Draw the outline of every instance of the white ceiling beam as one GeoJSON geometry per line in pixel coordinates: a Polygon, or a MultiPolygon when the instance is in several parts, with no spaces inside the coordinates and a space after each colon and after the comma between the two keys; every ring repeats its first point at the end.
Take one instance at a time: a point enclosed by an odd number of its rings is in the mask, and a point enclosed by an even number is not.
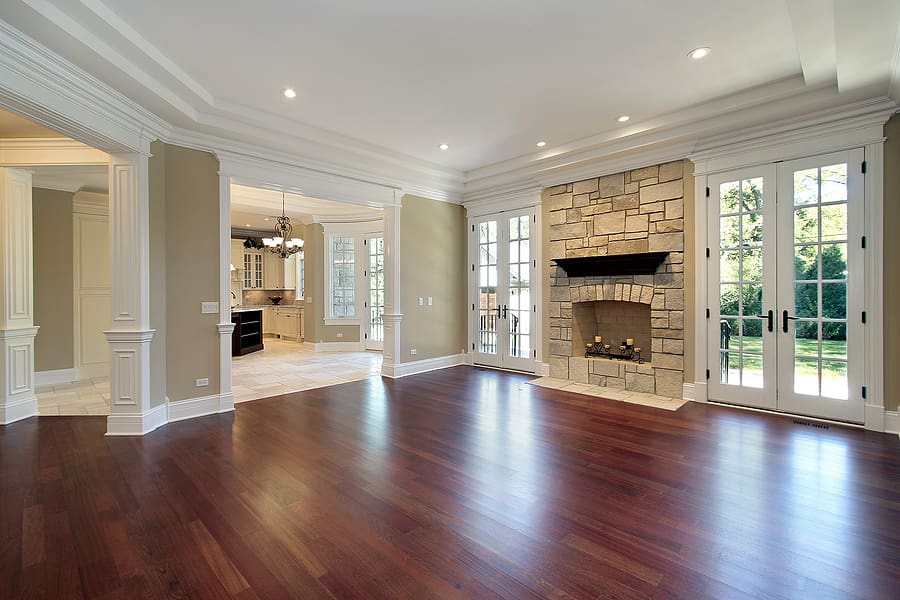
{"type": "Polygon", "coordinates": [[[787,4],[805,82],[812,87],[835,83],[837,79],[835,40],[834,5],[833,0],[788,0],[787,4]]]}

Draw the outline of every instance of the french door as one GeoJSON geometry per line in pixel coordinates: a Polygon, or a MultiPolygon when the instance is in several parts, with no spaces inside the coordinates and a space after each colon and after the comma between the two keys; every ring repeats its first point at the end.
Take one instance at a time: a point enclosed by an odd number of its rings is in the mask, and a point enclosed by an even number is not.
{"type": "Polygon", "coordinates": [[[366,350],[383,350],[384,332],[383,316],[384,312],[384,272],[385,258],[383,237],[371,237],[366,239],[365,245],[367,249],[368,259],[366,274],[368,281],[368,297],[365,303],[367,328],[366,337],[366,350]]]}
{"type": "Polygon", "coordinates": [[[472,331],[474,364],[534,372],[535,354],[533,328],[536,311],[533,287],[535,269],[534,248],[531,242],[535,237],[536,218],[533,209],[481,217],[471,221],[472,276],[474,280],[470,322],[472,331]]]}
{"type": "Polygon", "coordinates": [[[864,421],[862,390],[863,356],[862,316],[863,298],[863,151],[859,149],[723,174],[709,178],[710,201],[709,239],[715,250],[710,253],[709,274],[710,325],[708,342],[710,362],[709,397],[719,401],[851,422],[864,421]]]}

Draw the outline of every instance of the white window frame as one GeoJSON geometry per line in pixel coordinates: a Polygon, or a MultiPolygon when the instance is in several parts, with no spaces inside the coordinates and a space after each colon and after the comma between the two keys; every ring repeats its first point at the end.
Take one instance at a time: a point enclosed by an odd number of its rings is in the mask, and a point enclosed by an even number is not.
{"type": "Polygon", "coordinates": [[[369,260],[367,250],[363,242],[368,237],[384,237],[384,227],[383,220],[354,223],[323,223],[325,250],[323,254],[324,259],[325,307],[324,325],[362,325],[367,316],[364,306],[365,299],[369,296],[364,274],[369,260]],[[335,237],[345,237],[354,239],[354,263],[356,267],[354,271],[354,317],[337,317],[333,315],[332,240],[335,237]],[[360,293],[364,290],[365,294],[360,293]]]}

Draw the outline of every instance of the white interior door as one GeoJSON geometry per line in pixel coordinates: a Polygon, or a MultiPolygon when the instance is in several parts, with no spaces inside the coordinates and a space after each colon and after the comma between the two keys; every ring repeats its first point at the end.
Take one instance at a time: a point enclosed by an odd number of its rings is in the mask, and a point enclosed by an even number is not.
{"type": "Polygon", "coordinates": [[[710,374],[709,393],[711,398],[759,408],[775,409],[777,401],[776,320],[776,310],[775,167],[766,166],[716,176],[709,179],[710,198],[709,323],[710,374]]]}
{"type": "Polygon", "coordinates": [[[865,153],[860,149],[779,164],[779,249],[784,258],[780,264],[778,286],[779,326],[779,408],[788,412],[854,422],[864,422],[863,381],[863,307],[864,273],[862,244],[864,209],[862,164],[865,153]]]}
{"type": "Polygon", "coordinates": [[[472,221],[470,248],[473,254],[472,271],[474,279],[472,305],[472,326],[474,362],[478,364],[534,372],[535,350],[533,329],[536,307],[533,293],[535,266],[533,243],[535,228],[535,214],[532,209],[482,217],[472,221]]]}
{"type": "Polygon", "coordinates": [[[864,153],[861,149],[722,174],[710,178],[709,238],[711,242],[709,270],[709,396],[712,400],[857,423],[865,420],[862,392],[863,358],[862,344],[863,270],[862,239],[864,212],[862,162],[864,153]]]}

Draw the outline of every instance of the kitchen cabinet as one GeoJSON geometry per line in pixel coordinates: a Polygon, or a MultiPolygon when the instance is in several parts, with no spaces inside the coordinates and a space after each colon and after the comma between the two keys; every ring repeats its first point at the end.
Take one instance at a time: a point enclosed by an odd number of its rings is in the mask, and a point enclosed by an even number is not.
{"type": "Polygon", "coordinates": [[[303,308],[286,306],[284,307],[275,307],[270,309],[271,315],[270,325],[273,333],[283,339],[288,339],[300,342],[304,336],[304,312],[303,308]]]}
{"type": "Polygon", "coordinates": [[[244,251],[243,240],[237,239],[231,239],[231,265],[238,269],[242,270],[244,263],[244,251]]]}
{"type": "Polygon", "coordinates": [[[264,335],[275,335],[274,318],[274,308],[262,308],[263,332],[264,335]]]}
{"type": "Polygon", "coordinates": [[[247,310],[245,311],[233,311],[231,317],[232,323],[235,325],[232,336],[232,356],[240,356],[263,349],[262,328],[262,310],[247,310]]]}
{"type": "Polygon", "coordinates": [[[254,249],[245,249],[243,255],[243,284],[244,289],[264,289],[264,258],[262,250],[254,249]]]}
{"type": "Polygon", "coordinates": [[[266,253],[264,260],[264,289],[271,290],[293,290],[296,286],[296,255],[293,255],[285,260],[274,254],[266,253]]]}

